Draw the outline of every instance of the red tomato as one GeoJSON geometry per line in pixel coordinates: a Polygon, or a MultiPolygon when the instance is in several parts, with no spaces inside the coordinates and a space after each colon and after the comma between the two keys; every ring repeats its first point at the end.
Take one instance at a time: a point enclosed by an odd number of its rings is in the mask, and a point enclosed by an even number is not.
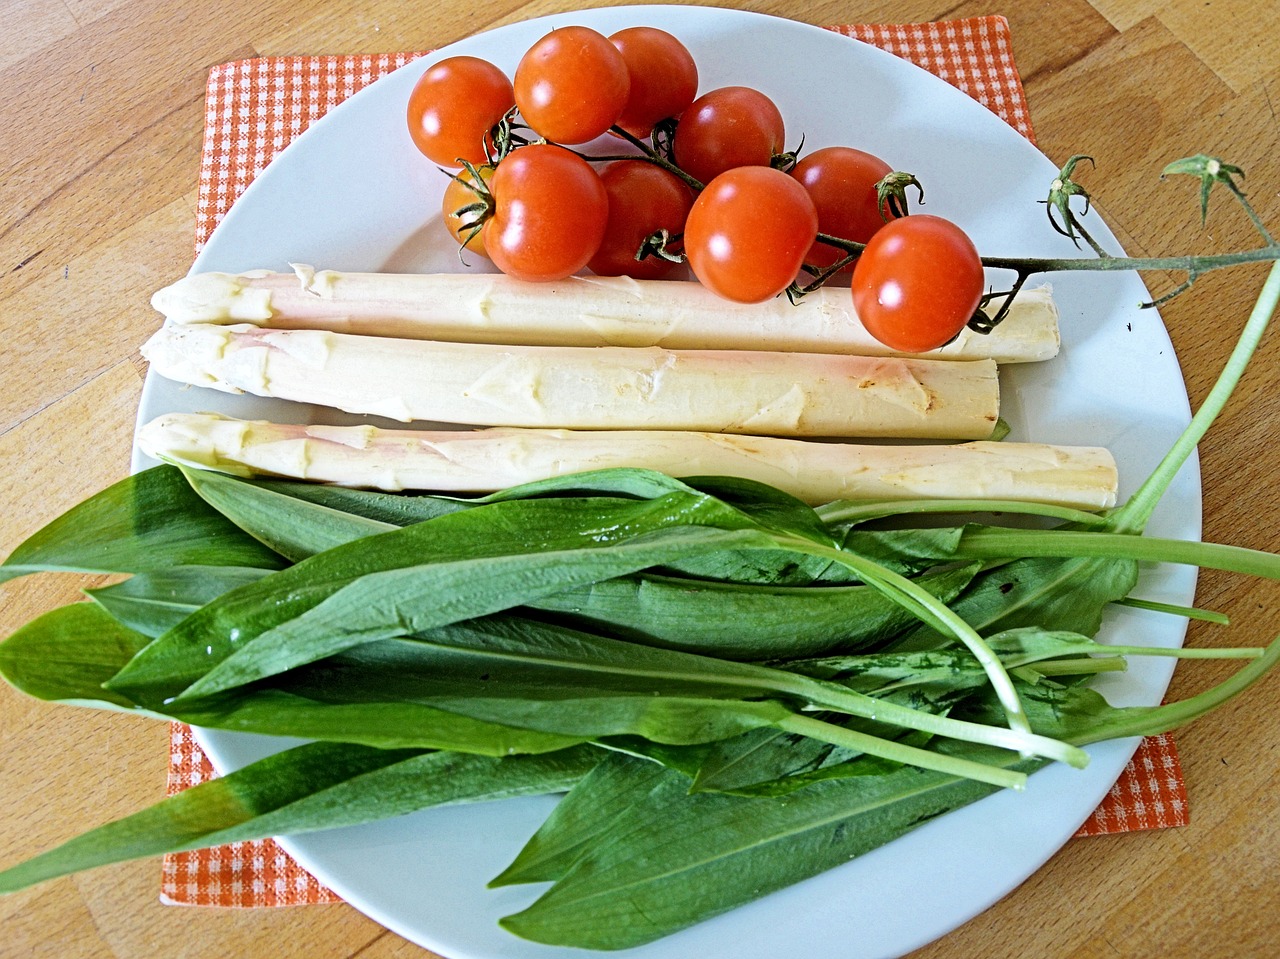
{"type": "Polygon", "coordinates": [[[696,200],[686,222],[684,242],[688,263],[699,280],[716,294],[739,302],[762,302],[782,292],[794,280],[815,237],[818,219],[812,200],[802,186],[785,173],[766,166],[744,166],[728,170],[710,182],[696,200]]]}
{"type": "Polygon", "coordinates": [[[523,280],[544,281],[562,279],[584,268],[598,248],[604,234],[608,202],[605,188],[595,170],[584,160],[565,149],[551,144],[534,144],[518,148],[500,161],[492,177],[491,188],[495,204],[492,218],[486,223],[484,242],[490,258],[505,273],[523,280]]]}
{"type": "Polygon", "coordinates": [[[674,161],[685,171],[704,184],[726,170],[740,166],[768,166],[773,156],[783,152],[785,130],[782,116],[775,104],[763,93],[749,87],[731,86],[710,91],[693,102],[680,118],[673,139],[674,161]]]}
{"type": "Polygon", "coordinates": [[[492,129],[515,104],[512,83],[499,68],[485,60],[468,56],[459,56],[443,60],[427,69],[414,86],[408,102],[407,119],[410,135],[420,151],[435,163],[452,168],[462,167],[461,159],[480,165],[487,160],[486,146],[492,129]]]}
{"type": "MultiPolygon", "coordinates": [[[[484,231],[487,224],[483,196],[472,186],[474,179],[469,170],[463,170],[450,180],[445,189],[442,200],[442,212],[445,226],[463,249],[488,258],[484,240],[484,231]]],[[[485,165],[476,168],[486,189],[495,168],[485,165]]]]}
{"type": "Polygon", "coordinates": [[[969,237],[956,225],[938,216],[916,214],[890,221],[873,236],[855,264],[852,281],[853,305],[864,326],[874,337],[892,349],[912,353],[928,351],[945,345],[962,330],[977,308],[984,290],[984,274],[979,254],[969,237]]]}
{"type": "Polygon", "coordinates": [[[596,274],[604,276],[628,276],[639,279],[657,279],[669,273],[676,264],[654,255],[637,261],[636,254],[647,237],[662,228],[676,235],[683,231],[687,215],[694,200],[694,193],[677,175],[644,160],[622,160],[610,164],[599,174],[608,195],[608,216],[604,239],[587,266],[596,274]]]}
{"type": "Polygon", "coordinates": [[[554,30],[533,45],[517,65],[514,81],[515,101],[525,122],[539,135],[549,140],[567,144],[581,144],[604,134],[617,119],[627,102],[630,86],[629,73],[621,52],[603,35],[587,27],[571,26],[554,30]]]}
{"type": "Polygon", "coordinates": [[[617,125],[638,138],[647,138],[659,121],[680,115],[695,99],[698,83],[698,72],[694,59],[685,46],[671,34],[656,28],[642,26],[623,29],[608,37],[621,53],[627,65],[630,79],[630,91],[626,106],[617,120],[617,125]]]}
{"type": "MultiPolygon", "coordinates": [[[[801,159],[791,171],[791,175],[808,191],[818,211],[820,233],[865,244],[885,223],[876,194],[876,185],[893,170],[887,163],[871,154],[850,147],[836,146],[817,150],[801,159]]],[[[806,256],[806,263],[823,268],[831,266],[846,255],[842,249],[817,241],[806,256]]]]}

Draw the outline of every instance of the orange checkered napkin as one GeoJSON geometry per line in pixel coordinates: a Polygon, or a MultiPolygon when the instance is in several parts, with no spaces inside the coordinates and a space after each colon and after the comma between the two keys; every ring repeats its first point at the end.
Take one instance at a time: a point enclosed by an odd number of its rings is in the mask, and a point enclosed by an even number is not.
{"type": "MultiPolygon", "coordinates": [[[[421,54],[256,58],[214,67],[208,79],[204,138],[197,211],[196,249],[200,248],[232,203],[275,155],[312,122],[351,94],[421,54]]],[[[829,29],[883,48],[934,73],[974,98],[1034,142],[1025,96],[1013,57],[1007,21],[993,16],[952,21],[903,25],[840,25],[829,29]]],[[[336,901],[337,897],[301,868],[274,841],[266,840],[165,856],[161,900],[174,904],[256,907],[336,901]]],[[[1187,823],[1186,796],[1174,743],[1166,736],[1145,739],[1127,769],[1078,835],[1092,835],[1180,825],[1187,823]]],[[[169,788],[173,793],[211,777],[214,771],[185,726],[173,724],[169,788]]]]}

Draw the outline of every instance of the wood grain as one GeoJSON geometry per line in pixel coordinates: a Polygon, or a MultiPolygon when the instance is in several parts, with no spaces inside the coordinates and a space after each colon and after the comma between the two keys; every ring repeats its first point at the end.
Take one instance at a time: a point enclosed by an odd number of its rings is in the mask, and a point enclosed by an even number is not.
{"type": "MultiPolygon", "coordinates": [[[[135,350],[155,321],[147,302],[152,290],[185,271],[190,262],[204,79],[211,64],[258,54],[351,53],[431,48],[490,26],[590,3],[440,0],[429,7],[381,0],[226,0],[197,9],[176,0],[0,0],[0,376],[0,554],[81,498],[125,475],[143,368],[135,350]]],[[[815,22],[897,22],[998,12],[1008,16],[1041,148],[1058,163],[1077,151],[1097,156],[1100,172],[1090,180],[1099,208],[1132,254],[1235,249],[1255,242],[1248,225],[1224,203],[1213,203],[1205,230],[1194,215],[1194,185],[1152,175],[1168,159],[1207,150],[1245,167],[1250,196],[1268,221],[1280,225],[1280,5],[1242,0],[1008,0],[994,9],[978,2],[761,0],[735,6],[815,22]]],[[[917,959],[1019,955],[1025,959],[1272,956],[1280,901],[1280,827],[1274,804],[1280,757],[1280,683],[1273,680],[1178,734],[1193,820],[1182,829],[1073,841],[1009,898],[917,955],[917,959]]],[[[307,956],[311,959],[395,959],[427,955],[344,905],[239,912],[165,907],[158,903],[158,863],[145,862],[92,872],[0,899],[0,956],[105,957],[307,956]]],[[[40,704],[0,689],[0,864],[22,859],[85,827],[161,798],[167,739],[163,724],[40,704]]],[[[1277,546],[1280,398],[1272,343],[1202,450],[1206,537],[1274,550],[1277,546]]],[[[1203,400],[1258,289],[1263,268],[1206,278],[1197,291],[1162,310],[1195,404],[1203,400]]],[[[1198,601],[1233,615],[1232,642],[1264,642],[1280,632],[1278,587],[1205,573],[1198,601]]],[[[77,594],[82,577],[37,577],[0,587],[0,635],[77,594]]],[[[1227,670],[1212,665],[1179,672],[1170,696],[1185,697],[1227,670]]],[[[1190,642],[1219,643],[1220,629],[1196,626],[1190,642]]],[[[1172,287],[1174,277],[1149,277],[1157,294],[1172,287]]]]}

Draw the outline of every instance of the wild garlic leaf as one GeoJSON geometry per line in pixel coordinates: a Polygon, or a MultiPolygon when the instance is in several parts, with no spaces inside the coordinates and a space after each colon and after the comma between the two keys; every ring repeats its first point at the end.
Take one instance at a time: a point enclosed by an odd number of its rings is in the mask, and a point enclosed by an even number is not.
{"type": "Polygon", "coordinates": [[[292,835],[385,819],[435,806],[555,792],[571,787],[601,759],[601,751],[585,745],[537,757],[492,758],[415,750],[391,750],[330,743],[314,743],[296,747],[184,791],[138,813],[97,828],[0,873],[0,893],[16,891],[42,881],[108,863],[285,834],[292,835]]]}
{"type": "Polygon", "coordinates": [[[294,562],[363,537],[397,529],[395,525],[337,509],[310,499],[287,495],[264,485],[205,470],[183,468],[186,478],[192,489],[207,503],[244,531],[276,552],[294,562]]]}
{"type": "Polygon", "coordinates": [[[507,608],[581,583],[659,564],[672,556],[759,541],[759,533],[697,525],[705,510],[710,520],[750,521],[704,498],[677,497],[645,502],[608,499],[512,501],[460,512],[334,547],[254,584],[238,588],[207,605],[160,638],[112,681],[118,690],[135,699],[171,698],[211,675],[193,694],[205,694],[254,680],[368,642],[507,608]]]}
{"type": "MultiPolygon", "coordinates": [[[[1011,629],[1052,624],[1054,628],[1091,636],[1097,633],[1106,606],[1128,595],[1137,581],[1138,563],[1121,560],[1031,558],[1013,560],[980,573],[950,606],[984,636],[1011,629]]],[[[924,625],[920,625],[905,632],[891,647],[900,650],[929,649],[949,645],[955,641],[924,625]]]]}
{"type": "Polygon", "coordinates": [[[20,544],[0,567],[0,582],[43,570],[106,573],[132,573],[162,570],[174,565],[244,566],[277,569],[285,565],[283,558],[254,540],[201,501],[192,491],[175,467],[159,466],[131,476],[98,493],[60,516],[20,544]]]}
{"type": "MultiPolygon", "coordinates": [[[[741,797],[710,793],[689,794],[684,776],[666,770],[659,785],[628,806],[550,888],[528,908],[501,921],[512,933],[537,942],[593,949],[622,949],[649,942],[838,865],[903,834],[937,816],[991,793],[991,786],[903,766],[895,771],[821,782],[779,798],[741,797]]],[[[1028,768],[1013,754],[978,747],[956,746],[954,752],[984,761],[1028,768]]]]}
{"type": "MultiPolygon", "coordinates": [[[[879,590],[865,585],[796,586],[731,583],[646,572],[602,581],[556,593],[530,603],[535,609],[562,614],[568,622],[603,630],[629,640],[737,660],[804,657],[839,651],[855,650],[893,636],[916,622],[914,616],[879,590]]],[[[923,574],[915,582],[944,602],[950,602],[978,571],[976,564],[923,574]]]]}
{"type": "Polygon", "coordinates": [[[635,803],[641,800],[668,775],[658,763],[615,752],[609,754],[572,788],[528,841],[510,865],[490,882],[490,887],[557,880],[566,873],[575,860],[611,829],[613,822],[635,803]]]}
{"type": "Polygon", "coordinates": [[[255,568],[195,566],[175,566],[168,569],[135,574],[124,581],[107,586],[86,590],[89,596],[121,623],[151,638],[155,638],[176,625],[201,606],[236,588],[259,580],[272,571],[255,568]]]}
{"type": "Polygon", "coordinates": [[[103,708],[136,709],[135,702],[104,688],[103,684],[148,643],[148,637],[116,622],[93,602],[80,602],[52,609],[26,624],[0,643],[0,676],[21,692],[46,701],[103,708]]]}
{"type": "Polygon", "coordinates": [[[145,709],[102,685],[147,644],[147,637],[117,622],[98,603],[82,602],[59,607],[29,623],[0,644],[0,676],[22,692],[46,701],[108,709],[125,709],[205,727],[260,734],[340,741],[384,748],[438,748],[494,756],[559,750],[590,739],[504,726],[412,702],[386,701],[334,703],[263,685],[184,704],[168,703],[145,709]]]}

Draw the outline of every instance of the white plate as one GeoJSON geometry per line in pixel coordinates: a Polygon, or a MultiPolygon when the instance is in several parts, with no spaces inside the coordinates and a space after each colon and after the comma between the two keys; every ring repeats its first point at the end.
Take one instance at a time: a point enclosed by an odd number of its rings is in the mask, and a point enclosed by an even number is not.
{"type": "MultiPolygon", "coordinates": [[[[998,118],[941,80],[884,52],[815,27],[745,12],[657,5],[584,11],[512,25],[468,39],[397,71],[334,109],[272,163],[228,214],[195,263],[194,270],[286,269],[291,260],[334,269],[452,270],[461,268],[437,218],[444,178],[414,150],[403,127],[404,103],[417,76],[435,59],[455,52],[487,57],[511,72],[525,48],[555,26],[581,22],[606,33],[635,24],[662,26],[680,36],[699,60],[702,90],[733,83],[757,86],[780,103],[793,144],[803,132],[807,149],[838,143],[860,146],[919,176],[928,188],[926,210],[957,220],[990,255],[1071,255],[1072,245],[1049,230],[1042,204],[1056,167],[998,118]]],[[[1034,776],[1025,794],[1000,793],[844,866],[633,953],[665,959],[779,959],[836,955],[851,959],[898,956],[952,930],[1015,888],[1071,837],[1115,780],[1136,744],[1133,740],[1094,747],[1087,771],[1052,768],[1034,776]]],[[[428,811],[390,822],[290,839],[284,843],[306,867],[350,903],[404,937],[454,959],[581,957],[582,953],[525,943],[500,930],[495,921],[531,902],[541,887],[488,891],[484,884],[508,863],[555,802],[546,798],[428,811]]],[[[1122,497],[1133,491],[1167,449],[1189,417],[1185,389],[1170,342],[1156,313],[1136,309],[1148,292],[1130,275],[1080,274],[1055,277],[1064,335],[1063,355],[1049,364],[1005,371],[1004,412],[1016,438],[1111,447],[1120,463],[1122,497]]],[[[236,415],[306,418],[326,414],[309,408],[176,386],[149,375],[141,404],[140,421],[170,410],[216,409],[236,415]]],[[[1149,528],[1154,534],[1199,538],[1199,476],[1194,462],[1178,478],[1149,528]]],[[[1109,619],[1105,635],[1169,646],[1180,645],[1185,626],[1174,618],[1118,609],[1109,619]]],[[[1103,684],[1117,704],[1159,702],[1172,671],[1170,663],[1148,661],[1103,684]]],[[[198,738],[220,770],[234,769],[280,746],[281,741],[203,730],[198,738]]],[[[1189,570],[1148,571],[1138,595],[1189,604],[1196,580],[1189,570]]],[[[1091,231],[1119,249],[1095,217],[1091,231]]]]}

